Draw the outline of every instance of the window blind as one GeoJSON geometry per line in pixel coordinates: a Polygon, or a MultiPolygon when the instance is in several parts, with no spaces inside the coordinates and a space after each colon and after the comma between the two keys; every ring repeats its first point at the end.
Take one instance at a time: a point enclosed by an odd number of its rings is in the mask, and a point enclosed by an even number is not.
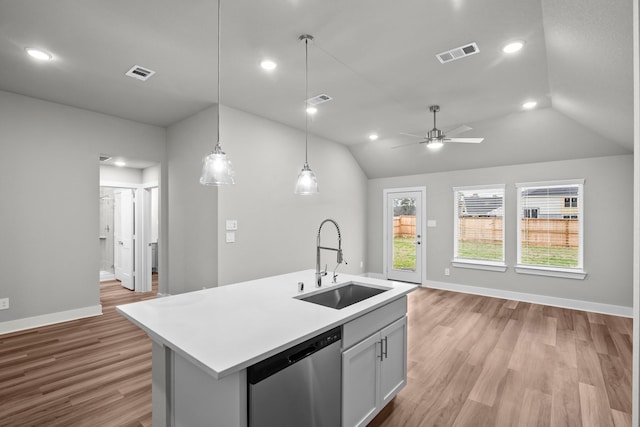
{"type": "Polygon", "coordinates": [[[455,226],[454,239],[454,259],[480,261],[504,262],[504,186],[494,186],[492,187],[460,187],[454,188],[454,222],[455,226]]]}
{"type": "Polygon", "coordinates": [[[519,197],[519,237],[518,264],[536,266],[562,268],[582,268],[582,199],[583,185],[579,183],[559,183],[554,185],[529,185],[523,184],[518,187],[519,197]]]}

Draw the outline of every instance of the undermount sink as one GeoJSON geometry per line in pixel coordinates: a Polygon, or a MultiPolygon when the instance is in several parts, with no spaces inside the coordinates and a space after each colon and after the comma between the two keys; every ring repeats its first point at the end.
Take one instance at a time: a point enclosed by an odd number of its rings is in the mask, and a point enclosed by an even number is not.
{"type": "Polygon", "coordinates": [[[384,292],[389,289],[380,288],[353,282],[349,282],[340,286],[317,292],[304,297],[299,297],[299,299],[305,301],[336,309],[341,309],[369,298],[384,292]]]}

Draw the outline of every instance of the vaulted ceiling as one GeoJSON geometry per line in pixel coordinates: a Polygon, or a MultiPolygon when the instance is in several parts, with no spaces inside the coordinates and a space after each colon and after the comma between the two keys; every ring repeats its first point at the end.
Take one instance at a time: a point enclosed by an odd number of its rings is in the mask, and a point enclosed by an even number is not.
{"type": "MultiPolygon", "coordinates": [[[[297,36],[307,33],[316,38],[309,46],[309,95],[327,94],[334,99],[318,106],[319,110],[310,123],[310,133],[347,145],[369,178],[629,153],[633,146],[632,0],[394,0],[320,0],[222,0],[221,75],[221,103],[304,130],[305,51],[297,36]],[[458,136],[486,138],[482,144],[448,144],[435,153],[404,132],[423,135],[434,126],[427,106],[439,104],[438,128],[445,130],[465,124],[473,128],[458,136]],[[473,42],[477,44],[480,53],[442,64],[435,54],[473,42]],[[502,46],[513,39],[525,41],[524,49],[513,55],[503,54],[502,46]],[[263,58],[273,59],[279,66],[269,73],[258,66],[263,58]],[[523,111],[521,104],[528,100],[538,101],[533,111],[523,111]],[[373,131],[380,136],[375,142],[367,138],[373,131]]],[[[216,103],[217,3],[213,0],[114,0],[0,1],[0,89],[165,127],[216,103]],[[136,64],[157,72],[145,82],[126,77],[124,73],[136,64]],[[24,53],[25,47],[37,47],[52,53],[54,61],[36,63],[24,53]]],[[[234,141],[226,142],[229,152],[234,141]]]]}

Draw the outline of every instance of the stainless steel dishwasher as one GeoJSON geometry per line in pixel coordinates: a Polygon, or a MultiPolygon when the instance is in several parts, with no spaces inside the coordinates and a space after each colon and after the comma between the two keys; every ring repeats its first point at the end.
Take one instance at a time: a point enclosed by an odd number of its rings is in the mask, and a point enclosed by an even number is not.
{"type": "Polygon", "coordinates": [[[338,327],[297,345],[248,368],[247,376],[248,382],[249,427],[333,427],[340,426],[341,420],[341,328],[338,327]]]}

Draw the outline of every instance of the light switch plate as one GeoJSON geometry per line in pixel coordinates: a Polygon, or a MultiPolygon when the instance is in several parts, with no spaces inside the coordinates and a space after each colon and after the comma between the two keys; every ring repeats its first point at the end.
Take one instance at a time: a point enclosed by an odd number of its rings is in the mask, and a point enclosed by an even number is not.
{"type": "Polygon", "coordinates": [[[235,232],[231,231],[233,232],[227,232],[226,235],[226,243],[234,243],[235,241],[235,232]]]}
{"type": "Polygon", "coordinates": [[[238,226],[238,221],[236,220],[226,220],[226,230],[237,230],[238,226]]]}

